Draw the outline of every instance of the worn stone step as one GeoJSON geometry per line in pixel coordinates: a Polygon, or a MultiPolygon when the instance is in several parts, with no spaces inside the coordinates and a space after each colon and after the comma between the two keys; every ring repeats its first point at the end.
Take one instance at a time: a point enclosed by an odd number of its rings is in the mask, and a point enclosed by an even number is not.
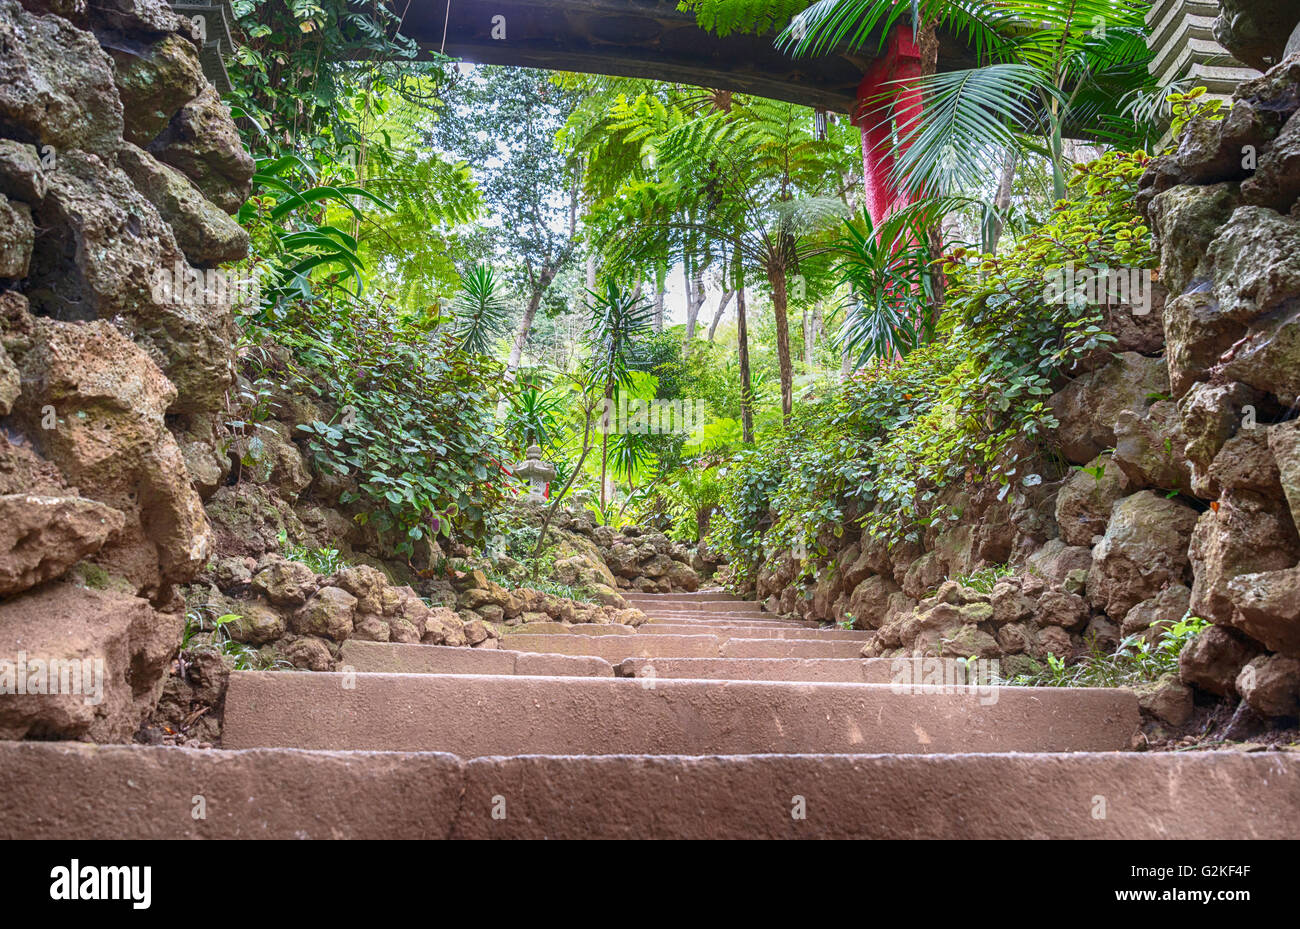
{"type": "Polygon", "coordinates": [[[964,755],[783,755],[683,757],[643,756],[480,758],[466,761],[447,754],[264,750],[230,751],[58,742],[0,742],[5,788],[0,794],[0,839],[320,838],[389,839],[488,838],[745,838],[1008,839],[1031,838],[1188,839],[1292,839],[1300,807],[1300,755],[1293,753],[1116,753],[964,755]],[[193,817],[195,793],[204,797],[205,818],[193,817]],[[804,819],[791,815],[801,797],[804,819]]]}
{"type": "Polygon", "coordinates": [[[642,626],[653,626],[657,627],[670,626],[688,630],[685,634],[714,634],[713,630],[722,627],[741,627],[759,630],[815,631],[825,628],[817,624],[805,624],[781,622],[750,621],[737,619],[715,620],[690,620],[676,617],[672,618],[651,618],[642,626]]]}
{"type": "Polygon", "coordinates": [[[616,676],[643,678],[769,681],[859,683],[888,684],[899,676],[898,663],[913,659],[884,659],[726,658],[629,658],[615,664],[614,669],[616,676]]]}
{"type": "Polygon", "coordinates": [[[653,598],[623,594],[628,603],[643,610],[667,610],[675,612],[717,612],[759,614],[764,612],[762,605],[751,601],[736,601],[671,598],[666,596],[653,598]]]}
{"type": "Polygon", "coordinates": [[[650,593],[633,590],[622,590],[625,596],[649,600],[719,601],[736,602],[754,602],[720,587],[705,587],[692,592],[682,591],[666,594],[650,593]]]}
{"type": "MultiPolygon", "coordinates": [[[[731,638],[761,638],[827,640],[864,641],[872,637],[870,632],[838,628],[770,627],[727,623],[709,627],[710,634],[731,638]]],[[[698,634],[702,631],[699,626],[673,623],[648,623],[636,628],[638,634],[698,634]]]]}
{"type": "Polygon", "coordinates": [[[720,648],[720,657],[741,658],[860,658],[863,645],[861,641],[829,640],[810,638],[779,639],[727,638],[720,648]]]}
{"type": "Polygon", "coordinates": [[[694,634],[710,634],[710,630],[722,627],[741,627],[760,630],[769,629],[774,630],[815,631],[826,627],[814,624],[773,621],[752,621],[745,619],[706,620],[702,619],[694,620],[678,617],[652,618],[642,625],[652,625],[657,627],[670,626],[688,629],[694,634]]]}
{"type": "Polygon", "coordinates": [[[374,642],[348,639],[340,649],[340,662],[358,672],[469,674],[613,677],[613,666],[603,658],[522,651],[374,642]]]}
{"type": "Polygon", "coordinates": [[[858,658],[862,644],[854,641],[768,638],[732,638],[716,635],[639,634],[631,636],[597,636],[542,634],[517,634],[507,637],[511,649],[571,655],[592,655],[612,662],[631,657],[740,657],[765,658],[795,657],[814,658],[858,658]]]}
{"type": "Polygon", "coordinates": [[[906,690],[875,684],[655,680],[477,675],[236,672],[231,675],[225,706],[223,745],[229,748],[277,747],[334,750],[443,751],[467,757],[520,754],[688,754],[1059,751],[1097,751],[1126,749],[1139,723],[1137,699],[1131,692],[1107,689],[922,687],[906,690]]]}
{"type": "Polygon", "coordinates": [[[464,760],[448,754],[298,751],[274,749],[233,751],[61,742],[0,742],[0,838],[80,840],[190,838],[229,839],[653,838],[1100,839],[1289,839],[1300,816],[1300,753],[1125,753],[938,755],[631,756],[483,758],[464,760]],[[204,818],[193,817],[195,795],[204,797],[204,818]],[[801,797],[804,819],[791,815],[801,797]]]}
{"type": "MultiPolygon", "coordinates": [[[[632,635],[638,631],[635,627],[617,623],[576,623],[568,628],[569,634],[600,635],[632,635]]],[[[509,631],[509,627],[505,628],[509,631]]]]}
{"type": "Polygon", "coordinates": [[[654,622],[665,622],[683,624],[726,624],[737,623],[764,626],[769,625],[796,628],[818,628],[821,623],[791,618],[783,618],[768,614],[761,615],[753,614],[716,613],[711,614],[689,613],[674,613],[659,611],[652,611],[645,614],[654,622]]]}
{"type": "Polygon", "coordinates": [[[905,662],[919,666],[921,659],[679,658],[628,658],[615,665],[601,658],[499,649],[493,650],[348,640],[342,647],[339,658],[346,669],[364,673],[388,673],[529,675],[533,676],[652,677],[693,679],[865,683],[888,683],[897,679],[924,681],[922,672],[909,677],[898,667],[905,662]]]}

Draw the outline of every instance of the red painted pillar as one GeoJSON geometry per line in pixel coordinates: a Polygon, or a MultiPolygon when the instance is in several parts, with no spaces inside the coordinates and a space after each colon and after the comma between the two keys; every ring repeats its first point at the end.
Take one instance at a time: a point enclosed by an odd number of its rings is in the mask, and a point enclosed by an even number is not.
{"type": "Polygon", "coordinates": [[[895,26],[889,36],[882,56],[875,60],[865,74],[858,88],[858,108],[853,121],[861,128],[867,210],[873,222],[878,223],[892,211],[911,202],[912,197],[898,190],[890,176],[893,166],[893,135],[895,130],[901,135],[914,126],[923,113],[920,89],[906,87],[891,82],[912,80],[920,76],[920,54],[908,28],[901,24],[895,26]]]}

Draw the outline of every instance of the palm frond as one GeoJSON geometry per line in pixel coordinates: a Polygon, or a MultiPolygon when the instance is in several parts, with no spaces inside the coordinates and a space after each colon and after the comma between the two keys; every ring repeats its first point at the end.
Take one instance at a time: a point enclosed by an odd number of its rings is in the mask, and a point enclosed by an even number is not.
{"type": "Polygon", "coordinates": [[[918,194],[940,195],[962,189],[977,188],[984,179],[995,174],[1005,148],[1020,146],[1015,129],[1035,124],[1037,104],[1044,98],[1060,97],[1048,76],[1036,68],[1018,64],[995,64],[987,67],[928,75],[902,85],[922,91],[926,101],[926,117],[900,129],[894,166],[894,178],[899,187],[918,194]]]}

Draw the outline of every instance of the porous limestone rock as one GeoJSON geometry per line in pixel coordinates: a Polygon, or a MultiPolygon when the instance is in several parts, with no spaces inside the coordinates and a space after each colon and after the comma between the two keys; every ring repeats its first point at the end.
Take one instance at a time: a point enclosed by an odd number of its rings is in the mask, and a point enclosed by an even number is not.
{"type": "Polygon", "coordinates": [[[0,495],[0,596],[9,597],[37,585],[61,576],[78,561],[98,551],[109,537],[121,530],[125,522],[124,514],[105,504],[81,497],[56,497],[31,494],[0,495]]]}
{"type": "Polygon", "coordinates": [[[1114,619],[1121,619],[1137,604],[1171,585],[1185,583],[1188,572],[1188,542],[1197,521],[1197,512],[1187,504],[1144,490],[1116,503],[1103,540],[1096,546],[1087,583],[1087,598],[1114,619]]]}

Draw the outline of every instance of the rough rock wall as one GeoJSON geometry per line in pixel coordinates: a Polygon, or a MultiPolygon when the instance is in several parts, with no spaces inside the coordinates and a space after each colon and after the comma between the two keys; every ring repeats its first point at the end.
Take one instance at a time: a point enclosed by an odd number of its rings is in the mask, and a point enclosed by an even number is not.
{"type": "Polygon", "coordinates": [[[230,307],[201,287],[158,288],[160,272],[182,282],[209,281],[208,269],[245,255],[249,237],[230,216],[247,197],[253,166],[227,110],[203,77],[190,27],[161,0],[0,0],[0,659],[12,674],[20,660],[102,659],[105,694],[97,703],[70,696],[0,696],[0,736],[127,741],[154,704],[181,637],[183,603],[175,591],[209,560],[213,535],[177,437],[196,420],[216,421],[233,378],[230,307]]]}
{"type": "Polygon", "coordinates": [[[1300,314],[1300,117],[1300,55],[1293,55],[1260,77],[1239,86],[1231,113],[1221,121],[1200,120],[1189,128],[1175,154],[1155,160],[1142,182],[1142,197],[1160,242],[1162,272],[1173,295],[1164,312],[1171,378],[1192,490],[1210,503],[1193,528],[1189,551],[1194,573],[1189,609],[1216,624],[1216,631],[1183,656],[1184,678],[1219,694],[1239,693],[1264,715],[1296,715],[1300,710],[1300,465],[1300,314]]]}
{"type": "MultiPolygon", "coordinates": [[[[1110,649],[1128,634],[1152,637],[1188,612],[1215,623],[1181,655],[1182,682],[1224,697],[1240,697],[1264,717],[1300,714],[1300,470],[1300,130],[1300,54],[1239,88],[1231,114],[1222,122],[1193,122],[1174,155],[1155,159],[1140,184],[1139,201],[1159,239],[1163,293],[1150,317],[1112,315],[1118,351],[1091,359],[1052,398],[1060,455],[1077,469],[998,499],[990,487],[948,490],[938,501],[954,503],[964,516],[949,529],[929,531],[920,544],[889,548],[867,538],[823,539],[835,556],[811,586],[794,583],[800,564],[792,555],[773,559],[760,572],[756,588],[771,608],[876,631],[864,655],[938,654],[1002,659],[1005,672],[1029,669],[1046,655],[1079,655],[1093,638],[1110,649]],[[982,592],[953,580],[1002,563],[1014,570],[982,592]]],[[[1187,688],[1164,706],[1168,721],[1178,725],[1192,710],[1187,688]]]]}
{"type": "MultiPolygon", "coordinates": [[[[663,533],[631,524],[620,529],[596,525],[593,514],[586,509],[564,506],[557,511],[548,528],[548,547],[555,556],[551,579],[570,586],[585,588],[600,604],[622,608],[627,605],[619,591],[646,593],[668,593],[698,590],[702,575],[707,576],[714,572],[720,560],[705,547],[702,554],[698,546],[693,549],[672,540],[663,533]]],[[[504,518],[516,524],[540,527],[549,506],[522,501],[516,501],[501,513],[504,518]]],[[[504,576],[524,581],[526,574],[522,566],[511,558],[496,558],[493,568],[504,576]]]]}
{"type": "Polygon", "coordinates": [[[1219,11],[1213,29],[1216,40],[1236,58],[1261,71],[1281,62],[1288,48],[1288,40],[1300,19],[1300,0],[1219,0],[1219,11]]]}

